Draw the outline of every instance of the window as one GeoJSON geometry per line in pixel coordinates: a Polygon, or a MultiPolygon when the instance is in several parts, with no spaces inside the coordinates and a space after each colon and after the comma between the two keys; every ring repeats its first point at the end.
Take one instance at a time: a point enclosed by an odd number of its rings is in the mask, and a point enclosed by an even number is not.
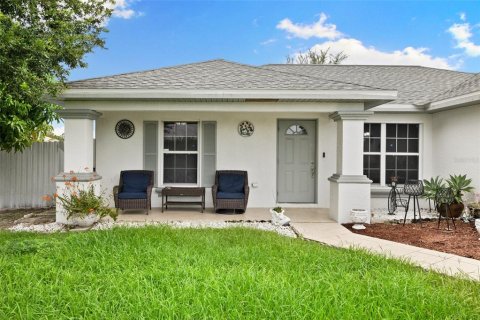
{"type": "Polygon", "coordinates": [[[419,179],[419,166],[420,124],[395,124],[365,123],[364,128],[364,174],[374,182],[383,185],[388,185],[391,181],[391,177],[395,176],[398,177],[398,183],[402,184],[408,180],[419,179]]]}
{"type": "Polygon", "coordinates": [[[198,124],[195,122],[164,122],[164,163],[164,183],[191,183],[196,184],[197,182],[198,144],[198,124]]]}
{"type": "Polygon", "coordinates": [[[291,125],[286,131],[286,135],[307,135],[307,131],[303,126],[299,125],[291,125]]]}

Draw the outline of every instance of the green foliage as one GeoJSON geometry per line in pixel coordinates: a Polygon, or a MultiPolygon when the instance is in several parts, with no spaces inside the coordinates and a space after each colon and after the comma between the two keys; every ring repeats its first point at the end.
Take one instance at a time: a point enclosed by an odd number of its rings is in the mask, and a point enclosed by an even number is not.
{"type": "Polygon", "coordinates": [[[464,175],[450,175],[448,180],[446,181],[449,187],[450,188],[451,188],[455,198],[456,203],[461,203],[463,202],[462,198],[464,194],[464,193],[473,191],[474,189],[471,185],[473,180],[466,177],[468,176],[464,175]]]}
{"type": "Polygon", "coordinates": [[[294,56],[288,55],[286,59],[286,63],[289,64],[339,64],[349,57],[343,51],[338,53],[334,54],[329,53],[330,48],[325,49],[327,50],[314,51],[310,49],[306,52],[303,53],[301,52],[294,56]]]}
{"type": "Polygon", "coordinates": [[[20,255],[0,254],[0,319],[430,319],[477,319],[480,312],[480,284],[427,271],[399,261],[361,251],[333,248],[313,242],[287,238],[273,233],[236,227],[222,230],[208,229],[175,229],[167,227],[150,227],[134,229],[118,228],[106,231],[54,234],[50,235],[0,232],[0,244],[25,239],[50,241],[55,244],[33,253],[20,255]]]}
{"type": "Polygon", "coordinates": [[[274,211],[278,213],[281,213],[283,210],[283,208],[279,206],[277,206],[273,208],[273,212],[274,211]]]}
{"type": "Polygon", "coordinates": [[[442,178],[438,176],[434,178],[433,177],[429,180],[425,179],[423,180],[424,186],[424,196],[426,199],[435,200],[438,190],[445,187],[445,184],[442,178]]]}
{"type": "Polygon", "coordinates": [[[116,220],[117,216],[116,210],[109,207],[107,202],[104,198],[104,194],[96,195],[94,186],[91,184],[86,188],[82,188],[76,181],[75,177],[73,177],[73,181],[67,181],[65,184],[67,188],[66,196],[57,196],[67,213],[67,218],[77,217],[82,218],[90,214],[95,214],[101,218],[104,217],[109,216],[116,220]]]}
{"type": "Polygon", "coordinates": [[[50,100],[60,93],[71,69],[86,66],[83,57],[97,47],[104,48],[104,41],[99,35],[106,30],[104,27],[105,19],[110,16],[111,10],[105,5],[112,0],[9,0],[0,2],[0,150],[13,151],[21,151],[51,131],[50,122],[59,119],[55,111],[60,108],[50,100]]]}

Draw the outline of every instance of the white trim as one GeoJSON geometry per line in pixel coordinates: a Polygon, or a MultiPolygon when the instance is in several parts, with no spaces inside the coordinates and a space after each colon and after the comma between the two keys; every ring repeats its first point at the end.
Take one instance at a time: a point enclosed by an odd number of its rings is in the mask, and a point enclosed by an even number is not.
{"type": "Polygon", "coordinates": [[[480,103],[480,90],[475,92],[463,95],[434,102],[430,103],[430,104],[426,110],[431,113],[437,112],[445,110],[452,109],[469,105],[474,104],[480,103]]]}
{"type": "Polygon", "coordinates": [[[59,97],[60,100],[89,100],[108,99],[112,100],[133,99],[139,100],[150,99],[254,99],[272,99],[293,100],[297,99],[326,100],[382,100],[383,103],[397,99],[397,90],[187,90],[183,89],[177,90],[149,89],[67,89],[59,97]]]}
{"type": "Polygon", "coordinates": [[[418,106],[411,104],[393,104],[387,103],[389,104],[383,104],[369,109],[370,111],[379,112],[388,112],[395,113],[399,112],[403,113],[408,112],[422,113],[426,111],[426,107],[424,106],[418,106]]]}

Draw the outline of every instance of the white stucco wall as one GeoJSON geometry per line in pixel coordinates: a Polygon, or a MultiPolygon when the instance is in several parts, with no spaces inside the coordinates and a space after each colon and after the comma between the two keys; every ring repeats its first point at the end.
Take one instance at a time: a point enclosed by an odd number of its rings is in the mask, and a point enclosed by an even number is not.
{"type": "Polygon", "coordinates": [[[434,113],[432,126],[433,130],[433,134],[435,138],[433,142],[433,176],[439,175],[446,178],[451,174],[464,174],[473,179],[473,183],[478,192],[480,188],[480,105],[460,108],[434,113]]]}
{"type": "MultiPolygon", "coordinates": [[[[298,113],[284,112],[280,113],[244,112],[171,112],[167,111],[157,112],[153,111],[137,112],[126,111],[118,112],[102,111],[103,115],[96,123],[96,170],[103,178],[102,183],[108,192],[118,183],[120,171],[130,169],[143,169],[143,121],[159,121],[159,179],[158,183],[161,184],[163,155],[161,153],[163,142],[163,128],[162,121],[217,121],[217,169],[235,169],[248,171],[250,186],[254,183],[259,187],[250,189],[249,207],[269,207],[275,204],[277,165],[277,119],[310,119],[317,120],[317,160],[318,164],[317,177],[317,202],[311,206],[329,207],[329,184],[327,179],[335,170],[336,134],[335,123],[328,118],[328,113],[298,113]],[[136,129],[134,135],[130,139],[124,140],[117,137],[114,131],[115,124],[122,119],[130,119],[134,124],[136,129]],[[254,124],[255,130],[254,134],[248,138],[241,137],[237,131],[238,122],[248,120],[254,124]]],[[[152,199],[152,207],[160,207],[160,201],[155,195],[152,199]]],[[[211,191],[207,188],[207,206],[211,206],[211,191]]]]}

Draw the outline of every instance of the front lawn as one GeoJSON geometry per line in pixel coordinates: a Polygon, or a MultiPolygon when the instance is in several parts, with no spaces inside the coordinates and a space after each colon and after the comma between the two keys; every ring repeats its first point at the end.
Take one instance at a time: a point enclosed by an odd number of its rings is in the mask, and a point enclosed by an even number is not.
{"type": "Polygon", "coordinates": [[[311,242],[287,238],[268,232],[239,228],[217,230],[209,229],[172,229],[168,227],[149,227],[136,229],[119,228],[105,231],[48,235],[0,232],[0,319],[18,318],[27,319],[49,318],[54,319],[76,318],[105,319],[215,318],[220,319],[316,319],[407,318],[426,319],[437,318],[474,319],[480,316],[480,284],[471,281],[456,279],[426,271],[403,263],[358,251],[330,248],[311,242]]]}

